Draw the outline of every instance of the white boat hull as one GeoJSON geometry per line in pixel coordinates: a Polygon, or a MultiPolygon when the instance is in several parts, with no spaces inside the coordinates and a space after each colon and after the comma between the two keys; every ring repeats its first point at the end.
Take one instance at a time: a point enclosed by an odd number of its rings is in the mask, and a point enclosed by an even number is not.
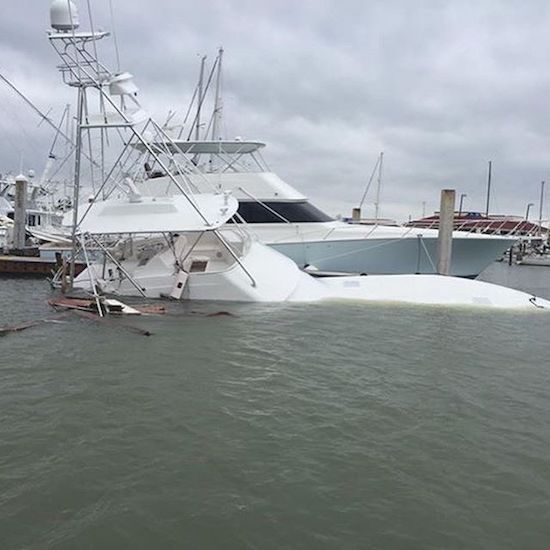
{"type": "MultiPolygon", "coordinates": [[[[550,302],[536,298],[528,294],[496,285],[465,279],[435,275],[380,275],[315,278],[299,269],[293,261],[259,243],[252,243],[246,254],[241,257],[241,265],[235,264],[222,271],[198,273],[189,273],[182,279],[169,260],[169,253],[164,252],[155,257],[144,266],[125,264],[125,268],[131,275],[134,282],[148,298],[156,298],[176,295],[182,300],[202,300],[248,302],[318,302],[340,300],[356,302],[378,302],[494,308],[524,310],[550,309],[550,302]],[[177,291],[177,285],[180,280],[185,280],[185,285],[177,291]]],[[[92,280],[102,288],[104,292],[121,296],[140,296],[140,292],[127,278],[119,277],[108,280],[102,279],[103,264],[94,264],[76,278],[74,286],[88,290],[92,288],[92,280]]],[[[115,267],[107,265],[107,272],[115,267]]]]}
{"type": "Polygon", "coordinates": [[[535,297],[520,291],[497,285],[461,278],[436,275],[375,275],[360,277],[342,277],[322,279],[323,283],[333,292],[333,299],[363,300],[376,302],[399,303],[430,305],[496,308],[500,309],[543,310],[550,311],[550,301],[535,297]]]}
{"type": "MultiPolygon", "coordinates": [[[[437,238],[423,237],[421,242],[416,238],[372,238],[361,240],[332,240],[303,242],[267,243],[271,247],[289,257],[301,267],[311,265],[322,271],[331,271],[366,274],[435,274],[437,263],[437,238]]],[[[451,275],[461,277],[474,278],[499,257],[516,241],[502,239],[496,240],[480,239],[454,238],[452,248],[451,275]]]]}

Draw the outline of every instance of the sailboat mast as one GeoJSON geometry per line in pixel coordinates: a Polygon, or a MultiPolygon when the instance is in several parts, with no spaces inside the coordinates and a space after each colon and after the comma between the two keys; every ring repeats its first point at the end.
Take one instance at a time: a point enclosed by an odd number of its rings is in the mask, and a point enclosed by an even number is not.
{"type": "Polygon", "coordinates": [[[49,176],[53,165],[54,160],[56,159],[55,150],[56,145],[58,137],[60,133],[65,120],[69,115],[68,110],[70,105],[66,105],[64,110],[60,121],[58,126],[58,130],[55,135],[49,150],[48,157],[44,168],[40,176],[38,184],[39,187],[43,187],[47,185],[49,176]]]}
{"type": "Polygon", "coordinates": [[[490,196],[491,189],[492,169],[492,161],[488,161],[488,175],[487,186],[486,207],[485,214],[487,218],[489,214],[490,196]]]}
{"type": "Polygon", "coordinates": [[[211,139],[216,142],[220,137],[219,135],[221,123],[223,104],[222,106],[221,91],[221,80],[222,68],[223,48],[220,48],[218,52],[216,82],[215,97],[214,112],[211,139]]]}
{"type": "Polygon", "coordinates": [[[71,136],[72,125],[71,122],[71,105],[66,103],[66,111],[67,115],[65,121],[65,134],[69,139],[65,139],[65,156],[68,157],[71,152],[72,143],[73,143],[71,136]]]}
{"type": "Polygon", "coordinates": [[[545,181],[542,181],[541,184],[540,198],[539,213],[539,228],[538,232],[540,237],[542,235],[542,231],[543,213],[544,195],[545,181]]]}
{"type": "Polygon", "coordinates": [[[375,200],[375,223],[378,223],[379,216],[380,198],[382,178],[383,162],[383,157],[384,153],[382,151],[379,158],[378,169],[377,186],[375,200]]]}
{"type": "Polygon", "coordinates": [[[204,54],[201,59],[199,78],[197,90],[198,90],[198,102],[196,119],[195,126],[195,136],[196,142],[200,140],[201,111],[203,100],[203,96],[204,94],[203,89],[204,73],[205,63],[207,58],[204,54]]]}
{"type": "Polygon", "coordinates": [[[0,79],[24,101],[38,116],[60,135],[66,141],[70,144],[71,143],[71,139],[65,132],[61,131],[55,123],[45,114],[20,90],[6,77],[0,72],[0,79]]]}

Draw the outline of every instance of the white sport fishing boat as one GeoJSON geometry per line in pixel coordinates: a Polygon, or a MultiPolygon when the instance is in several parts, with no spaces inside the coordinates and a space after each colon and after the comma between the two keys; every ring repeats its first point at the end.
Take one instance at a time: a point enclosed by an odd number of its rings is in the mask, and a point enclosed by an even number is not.
{"type": "MultiPolygon", "coordinates": [[[[358,300],[492,307],[536,310],[550,308],[550,303],[521,292],[494,285],[459,278],[426,275],[344,276],[318,279],[301,270],[291,259],[257,241],[248,231],[245,224],[226,224],[236,214],[239,201],[228,192],[194,193],[190,173],[198,180],[203,177],[193,164],[178,160],[166,146],[161,150],[151,144],[171,141],[162,128],[149,117],[143,122],[142,112],[136,97],[137,89],[128,73],[114,74],[96,56],[96,42],[108,35],[104,32],[77,32],[78,22],[76,8],[71,0],[54,0],[51,10],[52,30],[49,39],[62,60],[60,68],[66,83],[79,89],[75,184],[75,199],[79,194],[82,134],[97,128],[127,135],[122,141],[122,149],[105,173],[103,181],[92,199],[80,210],[76,199],[73,212],[73,257],[80,250],[88,267],[78,276],[71,275],[73,286],[92,292],[98,302],[102,293],[124,296],[169,297],[175,299],[262,302],[341,300],[358,300]],[[143,167],[151,163],[163,170],[179,193],[161,197],[142,194],[134,183],[142,177],[143,167]],[[100,112],[98,117],[93,117],[91,97],[95,94],[100,112]]],[[[60,273],[55,280],[62,285],[65,275],[60,273]]]]}

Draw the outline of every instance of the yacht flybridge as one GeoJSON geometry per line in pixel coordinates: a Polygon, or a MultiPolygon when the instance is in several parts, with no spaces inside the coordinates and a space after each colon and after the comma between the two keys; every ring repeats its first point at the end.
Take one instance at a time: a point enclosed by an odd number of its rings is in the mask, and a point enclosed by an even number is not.
{"type": "MultiPolygon", "coordinates": [[[[342,276],[318,279],[303,271],[290,258],[259,242],[249,231],[246,223],[226,223],[238,216],[238,199],[203,174],[192,160],[174,154],[178,144],[152,119],[145,115],[137,98],[137,88],[130,73],[114,74],[97,56],[97,43],[108,35],[104,32],[79,32],[76,5],[70,0],[54,0],[51,9],[52,30],[48,37],[61,59],[60,69],[65,82],[78,90],[72,239],[71,286],[91,292],[99,303],[102,294],[129,295],[186,300],[222,300],[264,302],[342,300],[383,301],[528,309],[550,308],[550,302],[511,289],[464,279],[431,275],[342,276]],[[149,194],[137,184],[155,180],[156,170],[173,191],[162,196],[149,194]],[[100,157],[94,156],[90,150],[86,156],[90,163],[89,173],[83,169],[83,144],[98,143],[100,157]],[[79,204],[80,188],[86,178],[91,180],[92,195],[87,203],[79,204]],[[83,257],[88,267],[77,276],[74,272],[74,259],[78,253],[83,257]],[[121,143],[115,154],[111,150],[118,135],[121,143]],[[85,140],[92,131],[99,133],[98,139],[85,140]],[[211,190],[197,192],[199,185],[211,190]]],[[[54,282],[65,287],[67,275],[60,271],[54,282]]]]}

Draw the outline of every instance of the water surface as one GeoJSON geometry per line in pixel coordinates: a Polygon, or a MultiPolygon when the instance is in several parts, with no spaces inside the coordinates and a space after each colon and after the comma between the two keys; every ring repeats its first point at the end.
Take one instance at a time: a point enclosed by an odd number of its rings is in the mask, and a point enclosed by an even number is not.
{"type": "MultiPolygon", "coordinates": [[[[155,332],[151,337],[139,336],[115,321],[106,325],[71,317],[0,338],[0,535],[3,549],[133,548],[318,549],[328,548],[433,549],[538,549],[550,547],[550,345],[550,315],[497,313],[482,310],[356,305],[175,305],[165,317],[123,321],[155,332]],[[222,308],[235,316],[206,317],[222,308]]],[[[46,303],[50,290],[42,281],[1,279],[0,288],[1,325],[53,315],[46,303]]]]}

